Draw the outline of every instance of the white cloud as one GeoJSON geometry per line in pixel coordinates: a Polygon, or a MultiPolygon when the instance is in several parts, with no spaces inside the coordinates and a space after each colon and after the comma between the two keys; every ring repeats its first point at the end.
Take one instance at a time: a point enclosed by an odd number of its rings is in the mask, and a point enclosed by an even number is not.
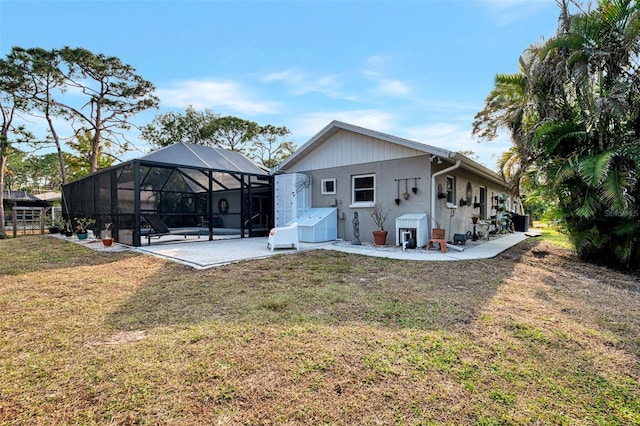
{"type": "Polygon", "coordinates": [[[347,123],[382,132],[390,132],[393,128],[393,116],[387,112],[374,110],[356,110],[354,111],[333,111],[309,113],[299,119],[291,126],[294,136],[300,146],[335,119],[347,123]]]}
{"type": "Polygon", "coordinates": [[[407,95],[410,91],[409,87],[404,83],[398,80],[386,79],[380,82],[379,87],[379,91],[384,95],[398,96],[402,96],[407,95]]]}
{"type": "Polygon", "coordinates": [[[291,68],[286,70],[268,74],[262,78],[262,81],[268,83],[279,82],[283,83],[288,92],[299,97],[310,93],[319,93],[334,98],[353,100],[354,96],[346,94],[342,92],[343,85],[342,78],[337,74],[319,75],[296,68],[291,68]]]}
{"type": "Polygon", "coordinates": [[[471,158],[491,169],[495,169],[496,162],[500,155],[510,147],[509,143],[496,141],[480,143],[472,138],[470,129],[465,126],[459,126],[448,123],[433,123],[424,126],[407,128],[401,136],[413,140],[437,147],[457,152],[464,151],[473,151],[474,153],[471,158]]]}
{"type": "Polygon", "coordinates": [[[183,108],[191,104],[195,109],[210,109],[216,112],[227,110],[242,115],[250,115],[276,113],[280,108],[280,104],[276,102],[259,100],[250,94],[248,90],[242,87],[237,82],[227,81],[201,80],[186,80],[173,83],[170,88],[159,88],[156,93],[160,99],[163,107],[176,107],[183,108]]]}
{"type": "Polygon", "coordinates": [[[529,19],[532,15],[540,13],[541,10],[554,6],[553,2],[547,1],[515,0],[481,0],[481,3],[485,8],[489,15],[493,16],[498,26],[504,26],[512,24],[515,22],[529,19]]]}

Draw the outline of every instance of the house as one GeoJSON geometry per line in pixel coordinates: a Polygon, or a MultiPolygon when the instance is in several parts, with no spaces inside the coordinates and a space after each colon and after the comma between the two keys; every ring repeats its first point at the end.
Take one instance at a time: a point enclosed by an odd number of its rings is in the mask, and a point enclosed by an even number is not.
{"type": "Polygon", "coordinates": [[[427,216],[429,230],[438,225],[446,230],[446,239],[451,240],[453,235],[473,231],[472,214],[488,219],[497,214],[495,206],[499,204],[512,208],[503,179],[495,172],[456,152],[334,120],[273,170],[274,174],[302,174],[311,178],[311,208],[337,207],[337,237],[351,242],[354,235],[354,213],[358,213],[359,237],[362,242],[373,242],[372,231],[377,230],[369,213],[376,202],[380,202],[390,211],[384,228],[390,233],[387,244],[400,243],[402,229],[396,229],[397,218],[402,227],[402,218],[427,216]]]}

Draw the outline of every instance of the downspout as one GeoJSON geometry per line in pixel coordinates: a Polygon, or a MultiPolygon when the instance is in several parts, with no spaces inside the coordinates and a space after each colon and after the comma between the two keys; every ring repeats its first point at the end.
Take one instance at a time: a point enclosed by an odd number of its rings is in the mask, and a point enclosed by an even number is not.
{"type": "Polygon", "coordinates": [[[437,197],[436,188],[436,178],[441,175],[445,174],[458,168],[461,166],[461,160],[457,160],[455,164],[452,166],[444,169],[432,174],[431,179],[431,203],[430,210],[431,210],[429,219],[431,224],[430,228],[433,228],[433,223],[435,216],[435,209],[437,197]]]}

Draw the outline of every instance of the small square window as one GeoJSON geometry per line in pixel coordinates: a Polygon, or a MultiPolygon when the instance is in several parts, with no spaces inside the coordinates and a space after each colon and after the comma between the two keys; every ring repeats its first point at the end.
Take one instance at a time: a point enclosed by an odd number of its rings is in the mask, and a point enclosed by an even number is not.
{"type": "Polygon", "coordinates": [[[322,187],[321,190],[321,194],[326,195],[336,194],[336,179],[322,179],[321,182],[322,187]]]}

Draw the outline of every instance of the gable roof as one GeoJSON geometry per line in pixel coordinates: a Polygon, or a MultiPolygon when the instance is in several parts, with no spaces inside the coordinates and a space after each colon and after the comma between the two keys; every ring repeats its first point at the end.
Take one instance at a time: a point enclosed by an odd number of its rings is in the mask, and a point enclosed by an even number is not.
{"type": "Polygon", "coordinates": [[[161,163],[179,167],[181,166],[194,168],[209,169],[218,171],[233,172],[258,175],[268,175],[268,169],[260,165],[238,152],[195,144],[190,143],[178,142],[142,157],[138,159],[144,162],[161,163]]]}
{"type": "Polygon", "coordinates": [[[460,159],[462,168],[472,171],[498,184],[504,185],[504,180],[494,171],[459,153],[419,142],[395,136],[339,121],[334,120],[299,148],[289,157],[273,169],[271,173],[277,173],[281,170],[285,170],[298,162],[324,142],[341,130],[345,130],[371,137],[407,148],[437,156],[443,159],[448,159],[454,162],[460,159]]]}
{"type": "Polygon", "coordinates": [[[286,168],[294,164],[335,134],[340,130],[345,130],[364,135],[408,148],[443,157],[450,157],[450,151],[407,139],[402,138],[368,129],[340,121],[334,120],[299,148],[289,157],[277,166],[275,171],[286,168]]]}

